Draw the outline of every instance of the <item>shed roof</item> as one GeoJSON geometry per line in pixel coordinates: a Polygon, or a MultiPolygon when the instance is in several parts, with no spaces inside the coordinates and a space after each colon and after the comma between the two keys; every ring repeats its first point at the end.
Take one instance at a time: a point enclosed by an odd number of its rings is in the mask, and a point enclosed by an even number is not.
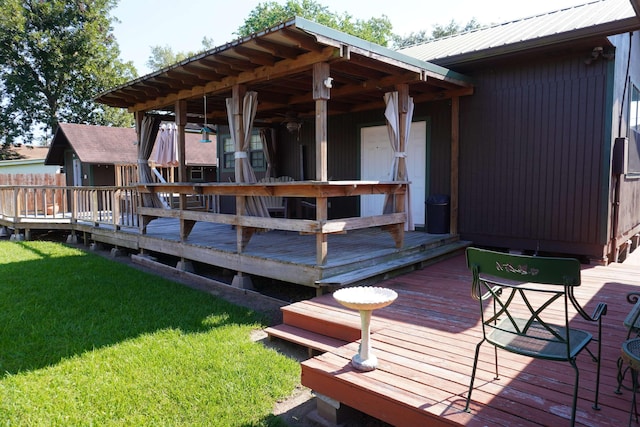
{"type": "Polygon", "coordinates": [[[449,66],[502,55],[541,48],[555,44],[573,42],[580,39],[602,37],[633,31],[640,28],[640,22],[634,10],[639,0],[599,0],[576,6],[467,32],[402,49],[400,52],[424,61],[432,61],[445,66],[449,66]]]}
{"type": "Polygon", "coordinates": [[[312,115],[316,112],[313,94],[313,68],[315,64],[329,63],[332,79],[330,114],[341,113],[384,107],[383,94],[401,84],[409,84],[411,94],[416,101],[445,98],[462,89],[468,91],[472,86],[468,77],[436,65],[431,64],[299,17],[295,17],[276,26],[207,51],[98,95],[96,100],[107,105],[126,108],[130,111],[144,111],[157,110],[173,113],[177,100],[186,100],[187,120],[195,123],[203,121],[203,95],[207,95],[207,115],[210,122],[224,123],[227,119],[225,99],[232,96],[232,88],[238,84],[259,93],[256,122],[276,122],[290,112],[312,115]]]}
{"type": "MultiPolygon", "coordinates": [[[[96,164],[137,164],[137,136],[134,128],[126,128],[64,123],[60,123],[46,158],[45,164],[64,165],[64,152],[71,148],[83,163],[96,164]]],[[[216,165],[216,144],[202,144],[198,141],[202,138],[200,134],[185,133],[185,143],[186,165],[208,166],[216,165]]]]}

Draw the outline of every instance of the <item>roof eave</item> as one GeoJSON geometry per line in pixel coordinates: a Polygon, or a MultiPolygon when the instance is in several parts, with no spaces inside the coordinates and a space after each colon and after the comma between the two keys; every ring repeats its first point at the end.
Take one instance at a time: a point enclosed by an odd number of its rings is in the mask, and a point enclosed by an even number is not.
{"type": "MultiPolygon", "coordinates": [[[[484,60],[521,52],[567,43],[588,38],[604,38],[614,35],[638,30],[640,23],[637,15],[620,21],[610,22],[601,25],[583,28],[568,32],[559,33],[552,35],[496,47],[488,49],[484,49],[432,60],[438,64],[445,67],[463,64],[480,60],[484,60]]],[[[640,0],[634,0],[634,9],[637,3],[640,8],[640,0]]]]}
{"type": "Polygon", "coordinates": [[[630,0],[630,2],[635,12],[637,17],[640,17],[640,0],[630,0]]]}
{"type": "Polygon", "coordinates": [[[354,51],[387,63],[391,63],[395,65],[420,74],[427,78],[433,78],[445,81],[463,87],[472,87],[472,82],[470,78],[461,74],[432,63],[423,61],[376,44],[308,20],[300,17],[296,17],[269,28],[193,56],[170,66],[130,81],[124,84],[100,93],[94,97],[94,101],[103,102],[112,94],[127,88],[131,88],[152,78],[161,76],[169,71],[220,53],[265,35],[287,28],[294,28],[313,36],[317,42],[338,49],[346,47],[354,51]]]}
{"type": "Polygon", "coordinates": [[[297,28],[306,32],[315,37],[318,41],[334,47],[339,47],[343,45],[347,45],[363,52],[369,52],[378,59],[384,62],[387,59],[395,63],[401,63],[405,64],[407,68],[415,71],[424,70],[429,74],[441,76],[443,80],[454,82],[462,86],[470,86],[472,83],[469,77],[430,62],[420,60],[416,58],[342,32],[300,17],[297,17],[291,21],[297,28]]]}

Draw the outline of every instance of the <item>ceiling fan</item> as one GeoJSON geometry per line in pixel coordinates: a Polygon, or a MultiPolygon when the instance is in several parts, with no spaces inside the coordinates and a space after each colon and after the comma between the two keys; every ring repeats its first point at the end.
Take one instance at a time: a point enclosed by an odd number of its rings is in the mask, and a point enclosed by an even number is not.
{"type": "Polygon", "coordinates": [[[288,111],[290,112],[285,113],[284,118],[285,116],[283,123],[287,130],[292,134],[296,132],[299,134],[302,123],[302,119],[299,117],[297,112],[293,111],[288,111]]]}

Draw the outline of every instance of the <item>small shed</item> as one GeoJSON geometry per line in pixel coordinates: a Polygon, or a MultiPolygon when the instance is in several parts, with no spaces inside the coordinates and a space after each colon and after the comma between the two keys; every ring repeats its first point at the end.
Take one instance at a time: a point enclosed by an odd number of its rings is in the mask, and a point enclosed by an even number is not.
{"type": "MultiPolygon", "coordinates": [[[[66,172],[68,186],[101,186],[126,185],[137,181],[136,167],[137,163],[137,137],[135,129],[78,124],[60,123],[45,161],[46,165],[61,165],[66,172]]],[[[216,143],[204,144],[199,142],[201,138],[200,134],[188,133],[186,137],[186,163],[189,169],[188,176],[194,181],[216,180],[216,143]]]]}

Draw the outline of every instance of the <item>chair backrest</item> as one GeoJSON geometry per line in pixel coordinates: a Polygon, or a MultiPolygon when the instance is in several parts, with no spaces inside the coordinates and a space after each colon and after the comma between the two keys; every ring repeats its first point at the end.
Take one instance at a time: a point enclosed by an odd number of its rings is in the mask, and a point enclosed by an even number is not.
{"type": "Polygon", "coordinates": [[[571,350],[569,328],[569,301],[582,314],[582,310],[573,296],[573,289],[580,285],[580,264],[578,260],[570,258],[563,258],[516,255],[473,248],[467,248],[467,265],[473,273],[472,296],[479,300],[482,314],[483,330],[486,339],[495,345],[518,352],[518,346],[522,347],[520,353],[534,357],[551,358],[569,357],[571,350]],[[487,312],[486,308],[492,304],[494,308],[493,312],[487,312]]]}
{"type": "MultiPolygon", "coordinates": [[[[279,196],[262,196],[266,207],[271,210],[276,209],[280,209],[285,208],[286,198],[279,196]]],[[[295,180],[288,176],[281,176],[279,177],[265,177],[259,180],[261,182],[291,182],[295,180]]]]}

